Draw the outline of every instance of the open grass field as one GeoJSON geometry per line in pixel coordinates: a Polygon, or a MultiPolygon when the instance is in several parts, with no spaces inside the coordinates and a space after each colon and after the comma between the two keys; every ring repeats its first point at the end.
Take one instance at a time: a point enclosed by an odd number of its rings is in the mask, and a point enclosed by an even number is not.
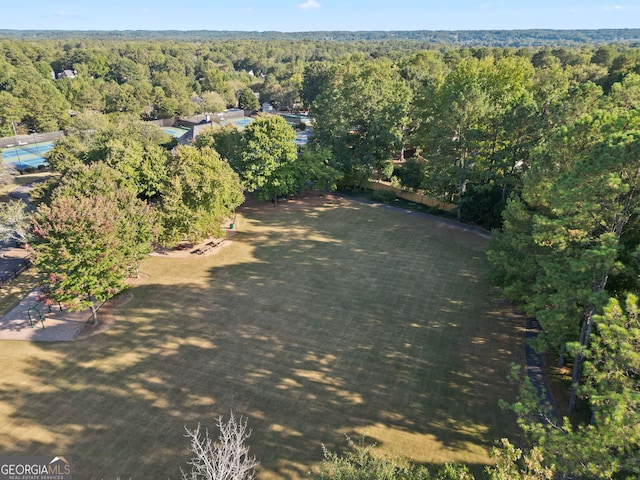
{"type": "Polygon", "coordinates": [[[237,220],[238,233],[213,255],[188,258],[149,257],[140,268],[149,278],[123,295],[113,328],[99,335],[68,344],[0,342],[0,452],[5,455],[71,455],[76,479],[176,479],[189,457],[182,425],[195,426],[199,421],[213,430],[215,417],[233,412],[248,417],[253,433],[248,443],[261,462],[259,478],[301,479],[322,460],[322,444],[337,451],[345,446],[345,434],[377,443],[381,452],[407,455],[420,462],[462,461],[476,466],[485,463],[494,440],[517,433],[511,416],[498,408],[498,398],[512,399],[516,391],[506,382],[510,361],[522,362],[522,322],[490,294],[484,237],[418,216],[349,200],[337,200],[322,205],[243,208],[237,220]]]}

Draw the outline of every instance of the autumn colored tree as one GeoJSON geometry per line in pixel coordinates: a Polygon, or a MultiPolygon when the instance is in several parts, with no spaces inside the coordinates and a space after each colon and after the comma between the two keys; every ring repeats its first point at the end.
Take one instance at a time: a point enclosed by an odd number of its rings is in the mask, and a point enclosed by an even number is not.
{"type": "Polygon", "coordinates": [[[54,191],[50,202],[41,204],[33,216],[35,239],[33,243],[36,265],[47,276],[45,282],[47,296],[54,301],[67,305],[71,309],[91,308],[94,325],[97,324],[96,304],[106,300],[125,288],[125,280],[136,271],[143,256],[150,251],[154,233],[151,209],[144,203],[137,199],[133,191],[123,186],[124,181],[118,173],[103,163],[89,166],[80,166],[66,175],[54,191]]]}

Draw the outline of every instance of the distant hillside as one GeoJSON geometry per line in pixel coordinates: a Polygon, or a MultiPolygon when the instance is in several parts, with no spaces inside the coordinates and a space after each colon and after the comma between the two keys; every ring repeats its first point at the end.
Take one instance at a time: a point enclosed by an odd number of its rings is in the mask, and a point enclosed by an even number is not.
{"type": "Polygon", "coordinates": [[[592,45],[622,43],[632,46],[640,46],[640,29],[557,30],[476,30],[454,31],[362,31],[358,32],[336,31],[294,32],[276,32],[210,31],[203,30],[193,31],[179,31],[175,30],[157,31],[137,30],[115,31],[74,31],[52,30],[18,30],[0,29],[0,38],[23,39],[50,39],[83,38],[147,40],[183,40],[187,41],[200,40],[301,40],[355,42],[362,41],[378,41],[383,42],[397,40],[463,46],[525,47],[532,46],[571,46],[585,44],[592,45]]]}

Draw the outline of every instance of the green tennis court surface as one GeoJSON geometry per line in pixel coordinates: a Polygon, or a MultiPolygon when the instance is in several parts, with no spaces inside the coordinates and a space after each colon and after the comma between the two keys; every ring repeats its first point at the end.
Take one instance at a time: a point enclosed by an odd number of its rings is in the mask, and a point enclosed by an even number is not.
{"type": "Polygon", "coordinates": [[[162,127],[163,131],[176,138],[178,138],[185,134],[185,133],[189,131],[190,130],[186,128],[174,127],[162,127]]]}
{"type": "Polygon", "coordinates": [[[53,141],[48,141],[46,142],[39,142],[31,144],[21,145],[13,145],[7,148],[1,150],[3,162],[15,168],[22,169],[29,167],[35,167],[47,163],[45,155],[53,146],[53,141]]]}

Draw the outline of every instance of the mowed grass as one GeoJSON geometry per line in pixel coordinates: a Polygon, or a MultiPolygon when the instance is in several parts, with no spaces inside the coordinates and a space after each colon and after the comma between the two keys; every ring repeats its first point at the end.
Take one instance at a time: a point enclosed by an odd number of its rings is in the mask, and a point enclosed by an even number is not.
{"type": "Polygon", "coordinates": [[[247,417],[253,432],[248,443],[261,462],[258,478],[304,478],[322,460],[322,444],[335,451],[346,447],[345,435],[377,444],[380,453],[402,454],[424,463],[460,461],[476,466],[489,462],[488,450],[499,437],[517,435],[513,417],[498,408],[498,398],[512,400],[516,392],[506,379],[511,361],[522,361],[521,321],[491,295],[485,256],[485,237],[405,212],[346,200],[319,207],[244,209],[237,221],[238,233],[214,255],[183,258],[150,257],[140,267],[150,278],[129,290],[131,300],[117,309],[117,324],[107,332],[75,343],[59,344],[0,342],[0,452],[5,455],[71,455],[76,479],[176,479],[189,458],[183,426],[193,427],[199,422],[215,431],[215,417],[231,412],[247,417]]]}
{"type": "Polygon", "coordinates": [[[32,267],[23,271],[22,273],[0,288],[0,318],[10,311],[42,281],[41,277],[36,268],[32,267]]]}

